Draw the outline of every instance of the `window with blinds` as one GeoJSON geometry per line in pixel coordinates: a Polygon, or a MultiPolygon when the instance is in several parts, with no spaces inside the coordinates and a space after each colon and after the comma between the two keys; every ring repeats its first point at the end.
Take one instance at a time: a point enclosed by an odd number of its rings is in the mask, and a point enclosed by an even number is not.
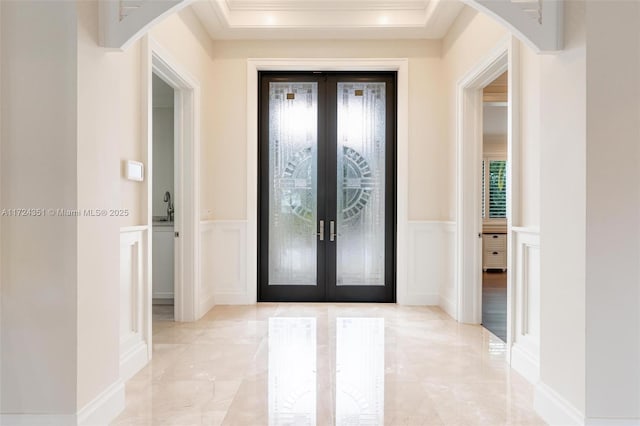
{"type": "Polygon", "coordinates": [[[486,219],[502,219],[506,218],[506,184],[507,164],[506,160],[502,160],[484,159],[482,165],[482,217],[486,219]]]}

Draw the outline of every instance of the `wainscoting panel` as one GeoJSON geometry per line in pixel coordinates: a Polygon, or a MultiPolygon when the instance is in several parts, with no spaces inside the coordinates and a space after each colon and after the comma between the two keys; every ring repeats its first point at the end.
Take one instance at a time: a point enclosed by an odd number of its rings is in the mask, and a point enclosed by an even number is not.
{"type": "Polygon", "coordinates": [[[121,228],[120,235],[120,376],[123,381],[127,380],[140,370],[149,360],[150,336],[150,296],[151,288],[146,269],[148,252],[147,247],[149,235],[147,226],[121,228]]]}
{"type": "Polygon", "coordinates": [[[514,308],[512,327],[512,338],[511,363],[512,367],[533,383],[537,383],[539,376],[540,317],[540,243],[539,230],[531,228],[512,227],[512,237],[513,260],[512,301],[514,308]]]}
{"type": "Polygon", "coordinates": [[[448,311],[451,298],[451,293],[454,283],[454,264],[455,224],[450,222],[422,221],[410,221],[408,228],[408,279],[406,291],[406,304],[413,305],[439,305],[448,311]]]}
{"type": "Polygon", "coordinates": [[[256,302],[248,286],[257,284],[247,282],[246,233],[247,221],[201,221],[200,226],[201,262],[201,287],[200,292],[201,314],[206,313],[215,304],[251,304],[256,302]]]}

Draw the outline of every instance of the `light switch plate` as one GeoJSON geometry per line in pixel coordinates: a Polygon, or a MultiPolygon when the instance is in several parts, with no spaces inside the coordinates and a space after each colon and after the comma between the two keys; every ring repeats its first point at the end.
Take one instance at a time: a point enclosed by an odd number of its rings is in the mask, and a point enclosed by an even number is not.
{"type": "Polygon", "coordinates": [[[125,166],[125,176],[128,180],[139,181],[144,181],[144,167],[143,163],[136,161],[131,160],[127,160],[125,166]]]}

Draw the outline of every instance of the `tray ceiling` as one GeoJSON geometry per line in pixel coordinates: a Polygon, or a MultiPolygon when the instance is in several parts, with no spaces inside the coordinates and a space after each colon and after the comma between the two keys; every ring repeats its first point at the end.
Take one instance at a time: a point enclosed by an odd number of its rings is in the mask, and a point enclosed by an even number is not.
{"type": "Polygon", "coordinates": [[[462,8],[462,4],[457,0],[396,0],[342,0],[338,1],[304,0],[197,0],[192,3],[193,9],[213,39],[293,39],[297,38],[314,39],[359,38],[442,38],[462,8]]]}

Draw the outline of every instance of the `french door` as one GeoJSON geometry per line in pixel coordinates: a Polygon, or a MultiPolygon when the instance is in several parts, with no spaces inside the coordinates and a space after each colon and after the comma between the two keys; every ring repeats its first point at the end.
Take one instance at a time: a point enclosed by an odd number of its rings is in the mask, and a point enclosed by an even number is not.
{"type": "Polygon", "coordinates": [[[259,301],[336,301],[395,302],[395,220],[396,73],[334,73],[324,72],[284,73],[264,72],[260,74],[259,151],[259,301]]]}

